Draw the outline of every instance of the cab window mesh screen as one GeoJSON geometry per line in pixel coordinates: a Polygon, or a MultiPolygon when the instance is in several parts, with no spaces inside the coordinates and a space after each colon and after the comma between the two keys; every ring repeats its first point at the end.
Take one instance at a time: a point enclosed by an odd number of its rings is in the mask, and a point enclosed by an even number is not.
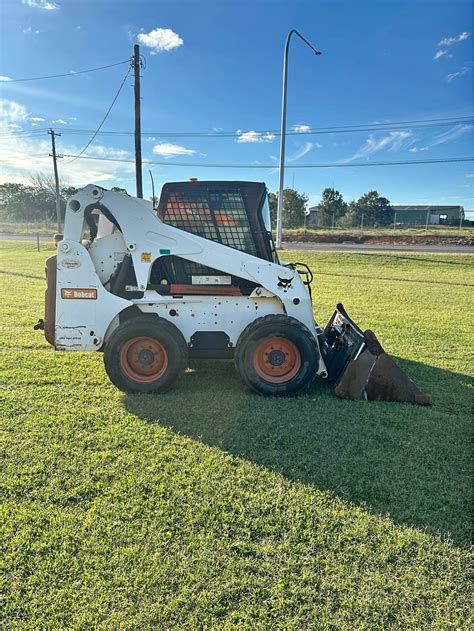
{"type": "Polygon", "coordinates": [[[183,259],[184,268],[186,275],[190,277],[203,275],[207,276],[218,275],[222,274],[222,272],[212,268],[196,263],[183,259]]]}
{"type": "Polygon", "coordinates": [[[230,247],[256,255],[256,249],[249,223],[244,200],[240,191],[213,192],[197,191],[178,191],[170,193],[164,214],[163,221],[168,224],[208,239],[219,242],[230,247]]]}

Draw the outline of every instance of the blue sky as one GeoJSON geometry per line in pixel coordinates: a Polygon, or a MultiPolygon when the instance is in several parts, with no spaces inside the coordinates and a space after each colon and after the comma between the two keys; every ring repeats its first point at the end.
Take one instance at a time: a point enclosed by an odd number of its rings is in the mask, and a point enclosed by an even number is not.
{"type": "MultiPolygon", "coordinates": [[[[265,0],[215,1],[3,0],[1,8],[0,76],[15,79],[82,70],[125,60],[131,56],[133,43],[140,41],[146,64],[142,74],[143,132],[187,132],[223,130],[237,134],[229,138],[161,137],[155,133],[143,140],[144,158],[166,163],[144,168],[145,194],[151,194],[147,169],[152,168],[157,188],[164,182],[195,177],[202,179],[247,179],[267,182],[269,190],[277,190],[277,169],[227,169],[170,166],[176,162],[276,165],[279,152],[279,135],[251,133],[279,129],[283,46],[288,29],[297,28],[324,53],[317,58],[297,38],[291,42],[288,95],[288,128],[300,131],[287,139],[287,165],[462,157],[473,155],[473,128],[471,122],[454,122],[446,126],[417,128],[406,124],[395,130],[376,129],[355,133],[307,134],[307,127],[331,127],[445,118],[457,119],[472,115],[472,3],[463,0],[287,1],[265,0]]],[[[91,136],[71,134],[73,129],[96,129],[128,69],[125,65],[89,74],[31,82],[0,81],[0,144],[1,181],[26,181],[36,172],[52,173],[48,135],[39,131],[51,125],[63,133],[57,141],[59,152],[77,154],[91,136]],[[24,130],[39,133],[33,136],[14,136],[24,130]]],[[[348,201],[374,188],[397,204],[463,204],[467,210],[474,208],[474,162],[459,163],[353,168],[287,169],[285,183],[309,194],[311,204],[318,202],[323,187],[336,186],[348,201]]],[[[60,177],[79,186],[94,181],[108,187],[119,185],[134,193],[133,164],[80,160],[70,163],[66,157],[60,161],[60,177]]],[[[102,130],[133,131],[133,90],[130,76],[102,130]]],[[[99,135],[85,153],[98,157],[132,159],[133,137],[99,135]]]]}

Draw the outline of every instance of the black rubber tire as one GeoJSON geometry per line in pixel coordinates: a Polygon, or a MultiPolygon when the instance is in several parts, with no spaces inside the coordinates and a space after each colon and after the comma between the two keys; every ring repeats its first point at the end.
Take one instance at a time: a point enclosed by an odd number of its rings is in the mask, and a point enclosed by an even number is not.
{"type": "Polygon", "coordinates": [[[186,343],[180,331],[171,323],[164,319],[152,314],[146,314],[129,319],[122,323],[112,334],[105,346],[104,355],[104,361],[105,369],[112,383],[121,390],[127,392],[163,392],[169,389],[184,373],[188,364],[188,352],[186,343]],[[134,380],[127,376],[121,367],[120,356],[122,348],[131,339],[142,336],[154,338],[165,349],[168,361],[165,372],[157,379],[151,382],[143,383],[134,380]]]}
{"type": "Polygon", "coordinates": [[[260,394],[282,396],[295,394],[303,390],[313,381],[318,367],[319,357],[319,351],[317,341],[307,327],[294,318],[285,315],[275,314],[259,318],[246,327],[240,336],[236,346],[235,359],[236,368],[245,384],[252,390],[260,394]],[[301,365],[297,373],[292,378],[285,382],[276,384],[264,380],[257,372],[254,365],[254,355],[259,344],[267,338],[282,337],[293,343],[298,349],[301,359],[301,365]]]}

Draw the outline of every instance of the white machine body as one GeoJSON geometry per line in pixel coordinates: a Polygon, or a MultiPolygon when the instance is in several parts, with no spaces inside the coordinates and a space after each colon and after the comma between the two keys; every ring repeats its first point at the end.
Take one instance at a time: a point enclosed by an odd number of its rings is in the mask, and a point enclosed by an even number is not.
{"type": "MultiPolygon", "coordinates": [[[[164,223],[156,214],[151,202],[131,197],[124,193],[109,191],[95,185],[88,185],[68,201],[65,218],[64,238],[58,245],[55,313],[54,324],[54,345],[57,350],[82,351],[99,351],[119,324],[119,315],[132,306],[145,313],[153,313],[169,321],[180,330],[188,346],[192,349],[193,337],[197,332],[226,332],[230,347],[235,347],[243,330],[258,317],[273,314],[285,314],[299,320],[313,335],[317,342],[320,330],[314,320],[310,295],[299,275],[292,267],[268,261],[164,223]],[[167,295],[156,288],[149,288],[151,268],[157,259],[171,255],[218,270],[219,275],[210,279],[215,284],[226,284],[229,276],[239,277],[256,284],[256,288],[248,295],[167,295]],[[124,298],[110,292],[110,280],[127,253],[131,255],[137,284],[133,298],[124,298]],[[86,209],[99,215],[97,234],[92,242],[83,240],[86,209]],[[120,229],[100,210],[103,206],[111,212],[120,229]]],[[[317,374],[324,377],[327,373],[321,352],[317,374]]],[[[198,283],[210,281],[198,277],[192,281],[198,283]]]]}

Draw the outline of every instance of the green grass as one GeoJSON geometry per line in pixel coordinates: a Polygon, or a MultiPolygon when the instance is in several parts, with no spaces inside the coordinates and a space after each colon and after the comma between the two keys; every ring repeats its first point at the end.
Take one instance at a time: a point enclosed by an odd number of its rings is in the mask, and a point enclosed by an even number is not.
{"type": "Polygon", "coordinates": [[[0,234],[17,235],[32,236],[38,233],[41,235],[51,235],[57,232],[57,224],[50,222],[33,223],[27,222],[0,222],[0,234]]]}
{"type": "Polygon", "coordinates": [[[100,353],[55,353],[32,327],[42,312],[44,258],[53,251],[49,245],[38,254],[33,244],[2,242],[0,246],[1,292],[0,323],[3,445],[2,488],[3,589],[2,628],[159,628],[372,629],[469,628],[468,578],[471,488],[470,415],[472,403],[472,256],[285,253],[285,258],[309,262],[315,273],[314,298],[317,320],[324,322],[339,299],[361,326],[373,328],[386,348],[435,400],[431,409],[403,404],[352,402],[337,399],[326,384],[318,383],[305,395],[293,399],[265,399],[245,391],[230,362],[195,362],[175,391],[160,396],[124,395],[107,382],[100,353]]]}

